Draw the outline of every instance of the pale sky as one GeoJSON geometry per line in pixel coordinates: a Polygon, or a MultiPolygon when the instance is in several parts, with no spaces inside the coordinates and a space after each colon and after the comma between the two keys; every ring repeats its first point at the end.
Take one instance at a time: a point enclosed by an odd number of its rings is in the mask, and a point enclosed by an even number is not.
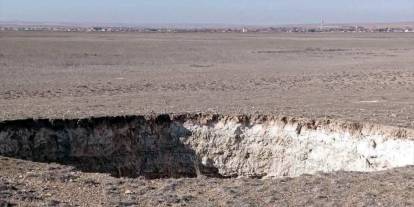
{"type": "Polygon", "coordinates": [[[326,23],[388,22],[414,21],[414,0],[155,0],[154,0],[0,0],[0,21],[60,22],[83,23],[114,23],[137,24],[212,24],[267,25],[318,23],[323,19],[326,23]]]}

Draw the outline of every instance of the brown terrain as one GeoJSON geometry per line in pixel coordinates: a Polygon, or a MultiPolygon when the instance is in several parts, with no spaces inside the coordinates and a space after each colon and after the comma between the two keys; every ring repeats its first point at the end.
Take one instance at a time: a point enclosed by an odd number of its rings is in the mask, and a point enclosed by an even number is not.
{"type": "MultiPolygon", "coordinates": [[[[36,122],[27,122],[34,126],[22,124],[29,119],[71,120],[69,129],[74,126],[73,120],[94,117],[120,117],[132,115],[184,114],[265,115],[281,117],[285,116],[318,120],[332,120],[349,121],[354,131],[369,136],[377,132],[361,132],[366,123],[397,127],[392,139],[403,138],[414,140],[408,132],[414,128],[414,33],[380,33],[248,34],[168,33],[64,33],[42,32],[0,32],[0,154],[8,157],[0,157],[0,206],[18,205],[27,206],[311,206],[414,206],[414,166],[380,170],[376,172],[321,172],[290,177],[264,178],[242,174],[223,178],[200,175],[148,178],[140,174],[132,176],[113,173],[99,169],[85,169],[67,162],[61,157],[50,159],[33,155],[41,149],[44,155],[47,149],[30,147],[30,156],[20,147],[25,144],[24,132],[40,129],[36,122]],[[16,146],[17,151],[8,150],[16,146]],[[21,132],[15,126],[22,127],[21,132]]],[[[46,124],[46,129],[60,136],[60,128],[52,122],[46,124]]],[[[26,136],[29,141],[46,137],[33,133],[26,136]]],[[[310,130],[316,130],[317,124],[310,124],[310,130]]],[[[92,124],[90,128],[95,129],[102,126],[92,124]]],[[[405,156],[414,157],[414,151],[405,156]]]]}
{"type": "Polygon", "coordinates": [[[148,180],[141,178],[115,178],[104,174],[79,172],[71,167],[54,164],[44,164],[6,158],[1,158],[0,163],[2,167],[0,174],[0,199],[4,199],[5,202],[19,204],[23,206],[414,206],[414,167],[399,168],[388,171],[369,173],[348,172],[326,173],[321,173],[314,175],[304,175],[300,177],[268,180],[241,178],[237,179],[195,178],[162,179],[148,180]]]}
{"type": "Polygon", "coordinates": [[[414,128],[414,34],[369,34],[365,33],[333,34],[144,34],[113,34],[2,32],[0,36],[0,117],[5,120],[30,117],[59,118],[63,117],[74,118],[96,116],[142,114],[150,113],[213,112],[228,114],[235,113],[269,113],[302,116],[314,118],[327,116],[358,121],[366,121],[414,128]]]}

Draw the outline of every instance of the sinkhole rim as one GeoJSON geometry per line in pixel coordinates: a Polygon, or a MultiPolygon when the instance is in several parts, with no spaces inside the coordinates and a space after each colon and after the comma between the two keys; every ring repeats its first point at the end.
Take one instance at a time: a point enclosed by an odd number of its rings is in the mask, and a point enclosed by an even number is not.
{"type": "MultiPolygon", "coordinates": [[[[32,119],[10,120],[0,121],[0,155],[15,158],[25,159],[40,162],[55,163],[69,165],[86,172],[109,173],[116,177],[139,177],[143,176],[150,179],[166,178],[197,177],[232,178],[239,177],[262,178],[276,178],[286,176],[276,176],[266,172],[246,169],[223,164],[221,159],[206,153],[201,155],[196,142],[192,143],[191,148],[180,142],[181,136],[191,137],[194,132],[202,131],[203,126],[213,128],[217,122],[241,124],[247,128],[257,125],[270,123],[282,126],[291,126],[288,132],[298,136],[313,130],[324,130],[328,132],[337,132],[346,134],[350,136],[360,137],[368,134],[389,137],[393,140],[403,140],[414,143],[414,130],[400,127],[386,126],[372,123],[345,121],[326,118],[320,119],[271,115],[231,115],[204,113],[186,113],[184,114],[170,114],[92,117],[77,119],[32,119]],[[94,141],[98,144],[93,147],[85,146],[80,151],[72,147],[82,146],[82,137],[93,136],[99,131],[103,124],[115,132],[113,137],[103,135],[105,141],[117,138],[128,140],[130,145],[113,142],[115,147],[111,147],[98,139],[94,141]],[[16,140],[18,146],[9,151],[5,150],[6,139],[16,140]],[[196,131],[192,131],[182,125],[189,122],[202,127],[196,131]],[[143,135],[160,139],[157,143],[151,144],[143,135]],[[175,133],[168,131],[172,127],[181,127],[175,133]],[[112,153],[107,156],[99,153],[108,150],[112,153]],[[123,135],[124,131],[134,131],[129,135],[123,135]],[[144,124],[147,128],[140,128],[136,124],[144,124]],[[80,136],[76,135],[78,129],[84,134],[80,136]],[[173,169],[175,164],[183,169],[173,169]],[[160,166],[146,166],[150,163],[160,166]],[[88,167],[88,165],[101,165],[94,167],[88,167]],[[121,165],[130,161],[130,165],[121,165]],[[136,147],[131,151],[128,147],[136,147]],[[140,143],[140,138],[145,141],[140,143]],[[129,160],[130,155],[133,159],[129,160]]],[[[243,165],[243,159],[236,156],[230,158],[237,157],[239,165],[243,165]]],[[[297,174],[287,174],[286,177],[295,177],[297,174]]],[[[239,139],[237,132],[232,138],[239,139]]],[[[249,162],[250,154],[244,158],[249,162]]],[[[210,147],[209,143],[204,147],[210,147]]]]}

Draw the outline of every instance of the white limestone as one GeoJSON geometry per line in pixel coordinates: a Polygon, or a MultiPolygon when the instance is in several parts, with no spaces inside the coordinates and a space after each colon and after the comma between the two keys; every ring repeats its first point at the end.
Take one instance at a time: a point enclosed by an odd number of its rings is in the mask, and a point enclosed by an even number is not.
{"type": "Polygon", "coordinates": [[[362,171],[366,172],[383,170],[410,165],[414,165],[414,140],[393,137],[375,129],[364,129],[354,135],[351,130],[334,130],[327,127],[320,127],[313,129],[300,126],[296,123],[287,124],[276,121],[270,121],[263,123],[253,123],[248,125],[234,121],[219,120],[209,125],[205,125],[191,121],[184,122],[184,127],[192,132],[191,136],[183,140],[186,145],[195,150],[203,165],[217,167],[221,175],[228,176],[273,177],[288,176],[298,176],[302,174],[312,174],[319,171],[325,172],[338,171],[362,171]]]}

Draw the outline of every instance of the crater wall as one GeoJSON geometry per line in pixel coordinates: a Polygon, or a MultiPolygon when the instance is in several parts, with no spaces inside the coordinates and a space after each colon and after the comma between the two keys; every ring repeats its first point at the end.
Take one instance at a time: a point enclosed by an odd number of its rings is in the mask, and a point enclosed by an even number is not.
{"type": "Polygon", "coordinates": [[[131,177],[144,176],[148,178],[185,177],[207,176],[224,178],[245,176],[258,178],[269,177],[298,176],[304,174],[312,174],[319,171],[327,172],[336,171],[377,171],[414,164],[414,131],[409,129],[365,123],[359,123],[326,119],[315,120],[300,118],[276,116],[255,115],[182,114],[172,115],[110,117],[101,117],[85,119],[56,120],[23,120],[5,121],[0,123],[0,155],[42,162],[56,162],[75,166],[83,171],[110,173],[115,176],[126,176],[131,177]]]}

